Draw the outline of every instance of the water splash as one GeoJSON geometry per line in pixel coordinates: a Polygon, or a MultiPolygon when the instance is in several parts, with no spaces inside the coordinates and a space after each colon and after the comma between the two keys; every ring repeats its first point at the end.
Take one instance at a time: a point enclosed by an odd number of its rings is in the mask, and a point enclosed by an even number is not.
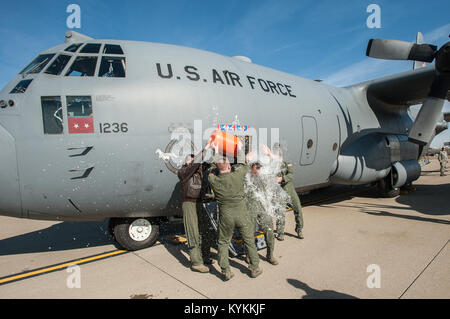
{"type": "Polygon", "coordinates": [[[263,155],[258,157],[258,160],[262,165],[258,175],[255,175],[250,172],[248,172],[245,178],[245,185],[244,190],[249,209],[254,213],[264,214],[277,220],[281,218],[285,215],[287,205],[291,203],[291,200],[287,192],[283,190],[277,180],[281,167],[282,162],[280,158],[276,157],[272,159],[267,156],[263,155]]]}
{"type": "Polygon", "coordinates": [[[184,163],[185,159],[185,155],[181,155],[181,156],[171,153],[165,153],[163,152],[159,149],[157,149],[155,153],[159,156],[159,158],[163,160],[164,162],[168,162],[170,161],[177,169],[181,168],[184,163]]]}

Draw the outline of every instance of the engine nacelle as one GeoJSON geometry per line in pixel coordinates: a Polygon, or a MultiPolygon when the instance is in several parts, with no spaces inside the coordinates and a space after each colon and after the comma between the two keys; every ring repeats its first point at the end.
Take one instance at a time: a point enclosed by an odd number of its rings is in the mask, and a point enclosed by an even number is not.
{"type": "Polygon", "coordinates": [[[404,161],[393,163],[392,169],[393,179],[393,187],[396,188],[403,186],[416,180],[420,177],[421,173],[421,168],[418,162],[414,160],[410,160],[408,161],[404,161]]]}
{"type": "Polygon", "coordinates": [[[343,184],[353,185],[366,184],[383,178],[387,176],[391,170],[391,167],[384,168],[378,169],[368,167],[366,162],[365,157],[350,156],[340,155],[336,161],[334,167],[334,173],[331,177],[331,181],[334,183],[343,184]]]}
{"type": "Polygon", "coordinates": [[[364,136],[354,141],[343,150],[334,163],[331,172],[330,181],[334,183],[354,185],[371,183],[383,179],[391,172],[393,173],[394,188],[402,186],[415,180],[420,176],[420,166],[417,161],[418,155],[418,146],[408,141],[407,136],[397,135],[386,135],[374,133],[364,136]]]}

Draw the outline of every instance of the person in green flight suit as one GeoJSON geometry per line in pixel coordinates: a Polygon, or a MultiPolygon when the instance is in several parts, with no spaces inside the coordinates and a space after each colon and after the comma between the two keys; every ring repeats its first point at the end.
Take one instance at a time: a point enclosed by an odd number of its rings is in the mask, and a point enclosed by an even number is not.
{"type": "Polygon", "coordinates": [[[202,202],[202,173],[203,175],[202,165],[203,157],[206,150],[210,148],[211,141],[208,141],[204,150],[195,156],[192,154],[187,156],[184,164],[177,172],[181,184],[182,194],[182,200],[183,222],[189,248],[189,254],[191,262],[191,270],[207,274],[210,270],[206,265],[211,265],[213,261],[210,256],[210,249],[212,244],[213,238],[208,226],[209,224],[206,213],[204,212],[202,202]]]}
{"type": "MultiPolygon", "coordinates": [[[[247,177],[246,182],[247,183],[245,197],[248,210],[254,224],[253,230],[254,228],[255,230],[258,223],[260,225],[264,235],[267,246],[267,253],[266,257],[269,262],[274,265],[278,265],[278,261],[274,256],[274,234],[272,217],[268,214],[262,202],[257,196],[271,197],[266,192],[266,188],[263,180],[260,175],[261,164],[259,162],[255,162],[250,165],[250,173],[247,177]]],[[[247,262],[249,262],[248,257],[247,255],[247,262]]]]}
{"type": "Polygon", "coordinates": [[[244,197],[244,180],[249,168],[245,162],[245,153],[241,141],[237,147],[237,163],[232,169],[230,163],[227,158],[219,154],[217,143],[215,146],[215,154],[208,179],[214,192],[219,208],[218,245],[218,259],[222,272],[224,282],[229,280],[235,275],[230,271],[229,258],[229,246],[232,238],[234,227],[238,229],[241,235],[250,260],[249,266],[251,278],[255,278],[261,274],[262,270],[259,266],[259,259],[254,238],[254,226],[247,209],[244,197]],[[218,175],[214,173],[217,167],[218,175]]]}
{"type": "MultiPolygon", "coordinates": [[[[278,182],[281,186],[288,194],[291,200],[291,205],[293,209],[295,218],[296,226],[295,230],[299,239],[303,239],[304,237],[302,232],[304,224],[303,219],[301,203],[297,193],[293,184],[294,168],[292,163],[285,162],[279,144],[276,144],[272,153],[267,147],[265,151],[273,160],[277,156],[281,161],[280,171],[278,174],[278,182]]],[[[281,215],[277,220],[277,239],[282,241],[284,238],[285,220],[285,216],[281,215]]]]}

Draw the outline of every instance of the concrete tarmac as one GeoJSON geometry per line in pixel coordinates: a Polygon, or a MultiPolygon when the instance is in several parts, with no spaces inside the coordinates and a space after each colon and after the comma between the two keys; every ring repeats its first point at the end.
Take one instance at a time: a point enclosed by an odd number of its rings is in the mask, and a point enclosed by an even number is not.
{"type": "Polygon", "coordinates": [[[228,282],[222,282],[217,261],[211,268],[211,274],[192,273],[184,244],[176,244],[163,240],[168,234],[183,231],[181,223],[162,231],[162,243],[137,252],[119,252],[114,256],[79,264],[79,288],[70,288],[75,272],[68,272],[67,267],[59,267],[48,273],[48,267],[118,250],[107,233],[106,223],[81,223],[37,221],[0,217],[0,298],[230,298],[450,298],[450,175],[439,177],[439,163],[434,160],[424,168],[422,175],[414,184],[415,190],[393,198],[378,198],[374,188],[366,188],[358,194],[336,199],[335,195],[328,200],[303,208],[305,240],[294,238],[294,218],[292,212],[287,216],[285,242],[276,241],[275,254],[280,263],[276,267],[265,261],[265,250],[260,250],[262,275],[255,279],[250,278],[245,260],[231,258],[231,267],[236,276],[228,282]],[[15,275],[43,268],[43,274],[19,278],[15,275]]]}

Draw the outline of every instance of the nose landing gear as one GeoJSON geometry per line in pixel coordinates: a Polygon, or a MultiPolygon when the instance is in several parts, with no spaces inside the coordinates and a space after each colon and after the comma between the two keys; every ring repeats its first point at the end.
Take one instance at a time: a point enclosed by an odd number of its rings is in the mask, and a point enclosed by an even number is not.
{"type": "Polygon", "coordinates": [[[155,244],[159,235],[159,224],[157,221],[147,218],[111,218],[109,224],[109,228],[111,235],[113,235],[117,243],[125,250],[133,251],[147,248],[155,244]]]}

